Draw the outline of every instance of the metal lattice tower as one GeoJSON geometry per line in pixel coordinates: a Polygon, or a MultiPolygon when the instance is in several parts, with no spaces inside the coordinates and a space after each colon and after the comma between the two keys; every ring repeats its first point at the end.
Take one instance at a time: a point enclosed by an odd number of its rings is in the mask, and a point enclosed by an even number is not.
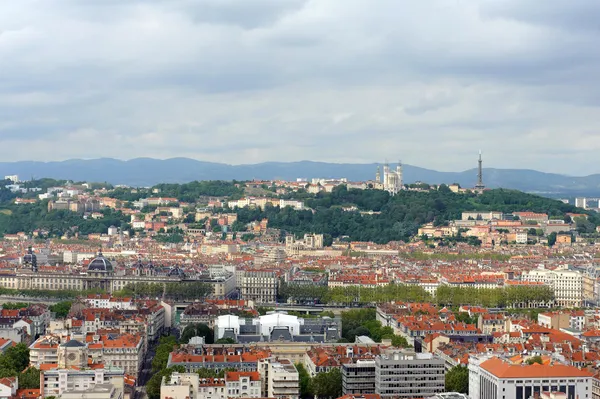
{"type": "Polygon", "coordinates": [[[481,150],[479,152],[478,167],[477,184],[475,185],[475,189],[481,191],[485,189],[485,186],[483,182],[482,160],[482,155],[481,150]]]}

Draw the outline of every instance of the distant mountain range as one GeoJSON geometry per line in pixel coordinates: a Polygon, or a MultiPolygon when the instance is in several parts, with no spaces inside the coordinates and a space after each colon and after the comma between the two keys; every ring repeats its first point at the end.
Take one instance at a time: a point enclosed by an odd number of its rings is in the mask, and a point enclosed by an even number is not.
{"type": "MultiPolygon", "coordinates": [[[[352,181],[362,181],[374,178],[378,164],[342,164],[306,161],[294,162],[269,162],[246,165],[232,165],[199,161],[187,158],[175,158],[163,160],[147,158],[139,158],[126,161],[108,158],[88,160],[75,159],[58,162],[38,162],[28,161],[0,163],[0,177],[17,174],[21,179],[40,178],[45,177],[78,181],[105,182],[135,186],[149,186],[159,183],[181,183],[196,180],[224,180],[279,179],[294,180],[298,178],[338,178],[345,177],[352,181]]],[[[543,194],[571,196],[577,195],[600,196],[600,174],[578,177],[574,177],[522,169],[502,169],[484,168],[483,173],[485,186],[492,188],[502,187],[543,194]]],[[[432,184],[457,183],[464,187],[474,187],[478,175],[475,168],[461,172],[440,172],[405,164],[403,167],[405,184],[420,181],[432,184]]]]}

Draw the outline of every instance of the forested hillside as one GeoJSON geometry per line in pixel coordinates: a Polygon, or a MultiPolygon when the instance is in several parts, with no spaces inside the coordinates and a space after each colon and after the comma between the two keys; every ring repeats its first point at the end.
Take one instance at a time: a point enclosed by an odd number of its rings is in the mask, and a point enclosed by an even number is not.
{"type": "Polygon", "coordinates": [[[548,213],[551,217],[562,218],[567,212],[588,213],[590,222],[598,226],[599,220],[597,215],[558,201],[513,190],[499,189],[487,191],[480,195],[472,194],[457,194],[450,191],[446,186],[442,185],[439,190],[423,192],[411,191],[403,191],[394,197],[381,190],[347,190],[345,186],[336,187],[332,193],[321,193],[306,201],[306,205],[312,209],[298,211],[288,208],[268,207],[263,210],[246,208],[237,210],[239,222],[244,223],[268,218],[270,227],[282,229],[291,234],[301,235],[308,232],[323,233],[330,239],[345,236],[354,241],[370,241],[381,243],[398,240],[407,240],[416,234],[419,226],[430,221],[440,226],[451,220],[460,218],[463,211],[478,210],[484,211],[491,210],[508,213],[520,211],[528,211],[548,213]],[[353,205],[359,209],[352,211],[344,210],[353,205]],[[367,211],[374,211],[379,213],[366,214],[367,211]]]}
{"type": "Polygon", "coordinates": [[[73,233],[78,232],[82,235],[94,233],[106,233],[109,226],[125,227],[130,218],[121,213],[107,208],[102,210],[104,217],[99,219],[85,219],[79,214],[65,210],[57,210],[48,212],[47,207],[47,201],[41,201],[35,204],[13,205],[8,205],[0,206],[0,236],[4,234],[14,234],[18,232],[25,232],[30,233],[37,229],[47,230],[49,236],[61,236],[68,232],[73,233]]]}

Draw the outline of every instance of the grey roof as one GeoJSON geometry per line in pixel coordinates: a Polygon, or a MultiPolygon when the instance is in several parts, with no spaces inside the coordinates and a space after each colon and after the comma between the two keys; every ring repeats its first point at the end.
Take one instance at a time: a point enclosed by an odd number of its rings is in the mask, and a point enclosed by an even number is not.
{"type": "Polygon", "coordinates": [[[99,252],[98,257],[92,260],[88,266],[88,271],[113,271],[113,267],[110,261],[103,256],[101,252],[99,252]]]}
{"type": "Polygon", "coordinates": [[[79,347],[83,347],[86,345],[81,342],[73,339],[70,340],[61,346],[65,347],[74,348],[79,347]]]}

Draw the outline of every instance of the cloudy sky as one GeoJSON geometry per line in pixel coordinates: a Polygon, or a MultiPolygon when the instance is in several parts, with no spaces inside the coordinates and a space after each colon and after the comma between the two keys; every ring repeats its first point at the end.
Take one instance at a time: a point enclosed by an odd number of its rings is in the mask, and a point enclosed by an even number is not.
{"type": "Polygon", "coordinates": [[[446,171],[458,171],[474,167],[478,150],[482,149],[487,167],[528,168],[577,175],[600,172],[597,160],[600,145],[600,0],[69,0],[20,0],[0,2],[0,161],[111,157],[126,159],[138,157],[184,157],[235,164],[268,161],[308,160],[362,163],[401,159],[404,163],[446,171]]]}

